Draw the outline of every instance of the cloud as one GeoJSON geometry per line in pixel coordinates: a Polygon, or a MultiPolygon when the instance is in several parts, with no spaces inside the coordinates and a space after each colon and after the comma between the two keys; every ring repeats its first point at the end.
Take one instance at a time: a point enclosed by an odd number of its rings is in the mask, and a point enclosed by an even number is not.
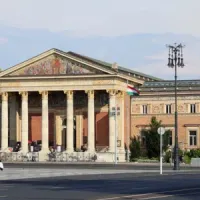
{"type": "Polygon", "coordinates": [[[0,37],[0,45],[3,44],[4,44],[8,42],[8,39],[3,37],[0,37]]]}
{"type": "Polygon", "coordinates": [[[77,35],[113,36],[140,33],[164,33],[168,32],[186,34],[190,34],[200,36],[200,27],[196,25],[199,23],[200,14],[199,10],[200,4],[200,0],[170,0],[166,1],[156,0],[125,0],[127,1],[119,0],[100,0],[102,1],[86,0],[83,1],[79,0],[59,0],[55,1],[43,0],[42,1],[36,0],[19,0],[15,1],[11,0],[0,0],[0,24],[21,28],[36,29],[47,29],[53,31],[75,31],[77,35]]]}
{"type": "MultiPolygon", "coordinates": [[[[174,77],[174,68],[170,68],[167,66],[168,60],[168,54],[167,50],[165,50],[153,55],[144,57],[148,60],[148,64],[144,65],[137,66],[136,69],[142,72],[146,73],[165,79],[173,79],[174,77]]],[[[197,52],[198,52],[197,48],[189,48],[191,47],[184,49],[183,53],[184,63],[185,64],[184,68],[178,68],[178,79],[200,79],[200,71],[199,67],[200,59],[197,52]]]]}

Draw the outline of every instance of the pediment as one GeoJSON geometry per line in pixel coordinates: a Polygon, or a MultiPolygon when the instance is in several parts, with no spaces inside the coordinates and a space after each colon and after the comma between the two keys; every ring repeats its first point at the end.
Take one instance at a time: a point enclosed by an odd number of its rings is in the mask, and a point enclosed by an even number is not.
{"type": "Polygon", "coordinates": [[[88,65],[86,64],[88,63],[81,62],[67,56],[54,52],[50,51],[52,52],[47,53],[42,56],[42,54],[39,56],[24,62],[24,63],[15,66],[7,70],[3,71],[0,75],[0,77],[23,76],[44,76],[69,75],[86,75],[105,74],[109,74],[109,72],[107,72],[103,69],[98,68],[94,66],[88,65]]]}

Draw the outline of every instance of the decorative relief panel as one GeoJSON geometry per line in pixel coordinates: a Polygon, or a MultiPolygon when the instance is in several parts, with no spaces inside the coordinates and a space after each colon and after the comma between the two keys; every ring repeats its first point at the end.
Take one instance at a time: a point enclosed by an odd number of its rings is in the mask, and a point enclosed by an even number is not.
{"type": "Polygon", "coordinates": [[[152,112],[153,114],[157,114],[161,113],[161,110],[160,105],[152,105],[152,112]]]}
{"type": "Polygon", "coordinates": [[[11,76],[15,76],[24,75],[28,76],[37,75],[63,75],[65,74],[69,75],[78,74],[101,74],[104,72],[98,71],[95,69],[89,68],[88,66],[80,64],[80,63],[72,61],[63,57],[59,56],[51,55],[26,67],[25,67],[10,74],[8,75],[11,76]]]}
{"type": "Polygon", "coordinates": [[[140,114],[140,105],[136,104],[137,105],[132,105],[132,113],[135,113],[140,114]]]}
{"type": "Polygon", "coordinates": [[[181,104],[177,106],[178,112],[181,113],[185,113],[186,112],[184,104],[181,104]]]}

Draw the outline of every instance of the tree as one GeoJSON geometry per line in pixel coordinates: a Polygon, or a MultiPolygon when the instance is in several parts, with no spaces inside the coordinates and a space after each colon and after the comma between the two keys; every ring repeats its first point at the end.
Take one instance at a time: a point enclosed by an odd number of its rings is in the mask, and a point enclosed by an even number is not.
{"type": "MultiPolygon", "coordinates": [[[[159,127],[163,126],[162,125],[162,121],[157,121],[156,117],[155,116],[151,118],[150,128],[148,129],[143,129],[142,131],[145,136],[146,143],[145,145],[147,152],[147,156],[150,158],[155,158],[159,157],[160,153],[160,136],[157,131],[159,127]]],[[[166,131],[163,136],[163,150],[166,151],[168,147],[169,141],[169,131],[166,131]]]]}
{"type": "Polygon", "coordinates": [[[135,136],[131,138],[130,147],[130,153],[131,151],[130,159],[133,160],[136,158],[140,157],[141,153],[141,149],[140,140],[135,136]]]}

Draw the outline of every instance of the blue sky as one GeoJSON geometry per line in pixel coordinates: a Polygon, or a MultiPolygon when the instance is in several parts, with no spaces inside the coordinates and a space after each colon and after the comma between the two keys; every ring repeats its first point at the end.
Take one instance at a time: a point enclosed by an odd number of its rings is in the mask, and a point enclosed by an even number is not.
{"type": "Polygon", "coordinates": [[[172,44],[175,42],[181,42],[185,44],[184,55],[186,67],[179,70],[179,79],[200,79],[199,67],[200,57],[200,28],[198,24],[200,17],[199,11],[200,5],[200,0],[150,0],[101,0],[97,1],[91,0],[59,0],[55,1],[51,0],[0,0],[0,67],[4,69],[23,61],[48,49],[55,47],[65,51],[72,51],[110,62],[118,62],[118,64],[138,71],[156,76],[166,79],[172,79],[174,74],[172,69],[167,68],[167,51],[166,44],[172,44]]]}

